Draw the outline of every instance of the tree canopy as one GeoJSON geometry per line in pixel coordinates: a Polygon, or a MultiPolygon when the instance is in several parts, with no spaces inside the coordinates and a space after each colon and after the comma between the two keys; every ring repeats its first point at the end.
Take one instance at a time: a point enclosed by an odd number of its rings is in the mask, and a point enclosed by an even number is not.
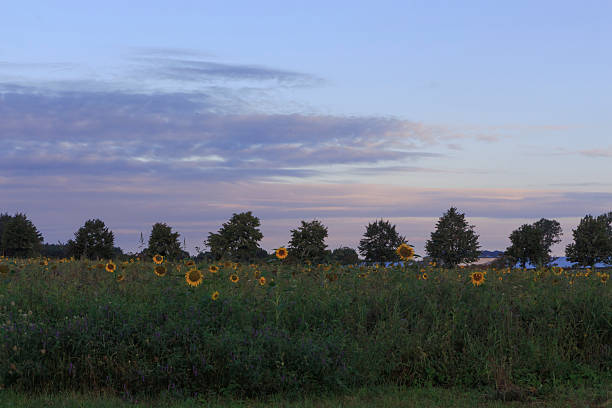
{"type": "Polygon", "coordinates": [[[0,248],[5,255],[11,257],[29,257],[39,253],[41,248],[43,237],[31,221],[22,213],[16,213],[13,217],[6,214],[0,214],[0,248]]]}
{"type": "Polygon", "coordinates": [[[234,213],[228,222],[224,223],[217,233],[209,233],[208,239],[205,241],[205,245],[210,249],[211,256],[215,259],[229,259],[235,261],[250,261],[256,259],[260,253],[259,241],[264,237],[258,228],[260,225],[260,220],[249,211],[238,214],[234,213]]]}
{"type": "Polygon", "coordinates": [[[396,226],[387,221],[381,219],[367,225],[366,230],[363,237],[360,241],[358,248],[361,255],[369,262],[383,262],[398,261],[400,258],[396,251],[399,246],[405,242],[405,237],[400,235],[396,230],[396,226]]]}
{"type": "Polygon", "coordinates": [[[180,234],[176,232],[172,232],[172,228],[166,224],[158,222],[152,226],[151,234],[150,234],[146,251],[147,255],[154,256],[157,254],[164,256],[166,258],[173,260],[181,258],[184,254],[179,241],[180,234]]]}
{"type": "Polygon", "coordinates": [[[328,229],[319,220],[314,220],[309,222],[301,221],[301,226],[296,229],[290,230],[291,234],[291,239],[289,243],[289,254],[292,259],[302,261],[309,260],[313,262],[322,262],[326,255],[326,248],[325,239],[328,235],[328,229]]]}
{"type": "Polygon", "coordinates": [[[102,220],[98,219],[89,219],[74,235],[74,240],[69,240],[67,243],[69,254],[77,258],[98,259],[109,259],[113,257],[114,251],[114,233],[108,229],[102,220]]]}
{"type": "Polygon", "coordinates": [[[559,222],[555,220],[542,219],[532,224],[524,224],[512,232],[509,238],[511,242],[511,246],[506,249],[506,255],[510,257],[514,263],[519,263],[523,268],[528,263],[538,266],[548,265],[551,260],[551,246],[561,241],[562,230],[559,222]]]}
{"type": "Polygon", "coordinates": [[[452,207],[440,217],[436,225],[436,230],[431,233],[431,238],[426,243],[426,251],[429,256],[438,262],[442,262],[445,266],[452,267],[464,262],[475,262],[480,256],[478,236],[474,231],[474,226],[468,224],[465,218],[465,214],[458,212],[457,208],[452,207]]]}
{"type": "Polygon", "coordinates": [[[594,217],[591,215],[587,215],[581,219],[579,225],[573,231],[574,242],[566,246],[566,255],[569,261],[578,263],[583,266],[593,266],[599,262],[612,263],[612,212],[594,217]]]}

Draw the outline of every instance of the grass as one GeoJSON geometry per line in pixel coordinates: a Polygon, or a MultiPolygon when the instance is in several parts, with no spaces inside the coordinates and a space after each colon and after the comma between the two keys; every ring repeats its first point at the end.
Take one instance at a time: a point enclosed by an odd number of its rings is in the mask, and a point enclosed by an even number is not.
{"type": "Polygon", "coordinates": [[[454,388],[450,389],[436,388],[408,388],[392,386],[380,386],[372,388],[364,388],[355,390],[349,394],[295,398],[289,398],[281,396],[271,396],[263,400],[240,400],[218,396],[198,399],[175,399],[167,397],[159,397],[155,399],[133,400],[129,401],[113,396],[67,393],[60,394],[31,396],[8,391],[0,392],[0,407],[27,408],[35,406],[43,406],[49,408],[115,408],[140,406],[153,407],[184,408],[208,407],[213,408],[230,407],[248,407],[257,408],[261,407],[330,408],[342,407],[351,408],[439,407],[470,408],[479,407],[483,408],[528,407],[566,408],[571,407],[612,407],[612,391],[604,389],[582,389],[561,392],[546,398],[532,398],[526,401],[510,401],[506,402],[494,399],[488,392],[454,388]]]}
{"type": "MultiPolygon", "coordinates": [[[[546,398],[565,388],[599,389],[609,384],[612,373],[612,286],[594,272],[550,270],[530,271],[488,270],[481,286],[472,285],[471,270],[446,270],[430,266],[345,268],[337,265],[290,265],[279,262],[263,265],[220,264],[219,272],[208,272],[208,265],[197,265],[205,274],[202,284],[192,288],[185,282],[186,263],[165,263],[166,275],[157,277],[150,262],[118,263],[115,273],[106,272],[104,263],[35,260],[0,260],[11,272],[0,275],[0,386],[26,396],[32,393],[107,393],[129,401],[169,394],[182,399],[219,395],[242,401],[271,398],[276,395],[344,395],[348,405],[354,389],[380,390],[381,383],[403,385],[419,396],[418,387],[437,390],[432,395],[448,396],[445,390],[465,389],[467,399],[484,394],[497,394],[519,399],[546,398]]],[[[384,402],[398,393],[366,391],[363,397],[384,402]]]]}

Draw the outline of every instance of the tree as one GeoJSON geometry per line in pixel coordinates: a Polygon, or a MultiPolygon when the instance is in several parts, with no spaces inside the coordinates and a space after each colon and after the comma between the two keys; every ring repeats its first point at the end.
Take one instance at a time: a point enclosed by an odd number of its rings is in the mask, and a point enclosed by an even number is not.
{"type": "Polygon", "coordinates": [[[331,256],[334,262],[339,263],[343,265],[351,265],[359,263],[359,258],[356,250],[352,248],[348,247],[339,247],[341,248],[334,249],[331,256]]]}
{"type": "Polygon", "coordinates": [[[360,241],[358,248],[360,253],[364,257],[367,262],[380,262],[397,261],[400,259],[396,251],[397,247],[405,242],[405,237],[401,236],[396,230],[396,226],[387,221],[381,219],[367,225],[364,237],[360,241]]]}
{"type": "Polygon", "coordinates": [[[566,255],[569,261],[578,263],[579,265],[592,267],[599,262],[612,263],[612,212],[595,217],[588,215],[582,218],[577,228],[573,230],[573,234],[574,242],[566,246],[566,255]]]}
{"type": "Polygon", "coordinates": [[[426,251],[430,257],[434,259],[438,262],[442,262],[445,266],[454,267],[463,262],[475,262],[480,256],[478,236],[474,231],[474,226],[467,223],[464,213],[459,213],[455,207],[452,207],[440,217],[436,225],[436,230],[431,233],[431,238],[426,243],[426,251]]]}
{"type": "Polygon", "coordinates": [[[179,238],[180,234],[176,232],[172,232],[172,228],[163,222],[154,224],[150,235],[146,252],[151,257],[157,254],[164,256],[164,257],[172,260],[181,258],[184,252],[181,248],[179,238]]]}
{"type": "Polygon", "coordinates": [[[328,234],[328,229],[319,220],[314,220],[310,222],[301,221],[301,226],[294,230],[290,230],[291,234],[291,239],[289,243],[289,254],[291,258],[301,261],[309,260],[313,262],[320,262],[325,258],[327,246],[324,241],[328,234]]]}
{"type": "Polygon", "coordinates": [[[5,225],[13,217],[6,213],[0,213],[0,255],[4,255],[4,250],[2,244],[2,237],[5,225]]]}
{"type": "Polygon", "coordinates": [[[98,219],[90,219],[76,232],[74,240],[69,240],[67,244],[70,255],[79,258],[95,259],[108,258],[112,258],[114,253],[114,234],[105,226],[104,222],[98,219]]]}
{"type": "Polygon", "coordinates": [[[515,265],[518,262],[524,269],[527,263],[540,267],[549,264],[552,259],[550,255],[552,245],[559,242],[562,231],[559,222],[555,220],[542,219],[532,224],[524,224],[512,232],[509,238],[511,242],[511,246],[507,248],[505,254],[510,257],[515,265]]]}
{"type": "Polygon", "coordinates": [[[224,223],[221,228],[217,233],[209,233],[208,239],[205,241],[205,245],[210,248],[211,255],[215,259],[225,258],[235,261],[249,261],[255,259],[259,253],[259,246],[258,242],[264,237],[258,228],[260,225],[260,220],[249,211],[237,214],[234,213],[228,222],[224,223]]]}
{"type": "Polygon", "coordinates": [[[25,214],[17,213],[12,217],[7,214],[2,215],[2,235],[0,238],[2,249],[5,255],[11,257],[29,257],[39,253],[43,240],[42,236],[33,223],[29,220],[25,214]]]}

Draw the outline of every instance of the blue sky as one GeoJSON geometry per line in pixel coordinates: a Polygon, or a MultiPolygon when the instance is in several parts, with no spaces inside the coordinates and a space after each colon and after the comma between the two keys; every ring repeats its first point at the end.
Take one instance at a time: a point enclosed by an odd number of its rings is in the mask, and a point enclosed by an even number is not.
{"type": "Polygon", "coordinates": [[[329,246],[356,245],[368,221],[382,217],[391,219],[420,251],[438,216],[451,205],[457,205],[478,229],[484,249],[505,249],[509,233],[521,224],[545,217],[560,219],[565,229],[565,242],[554,249],[560,255],[581,215],[612,210],[612,105],[611,2],[310,2],[299,5],[288,2],[240,2],[209,4],[205,2],[105,2],[103,7],[77,2],[22,1],[4,5],[0,21],[0,81],[0,210],[28,212],[48,241],[66,241],[87,218],[100,217],[116,232],[119,245],[134,250],[140,230],[146,235],[154,222],[166,221],[183,234],[192,248],[236,211],[251,210],[262,219],[263,246],[270,249],[284,244],[301,219],[319,218],[330,227],[329,246]]]}

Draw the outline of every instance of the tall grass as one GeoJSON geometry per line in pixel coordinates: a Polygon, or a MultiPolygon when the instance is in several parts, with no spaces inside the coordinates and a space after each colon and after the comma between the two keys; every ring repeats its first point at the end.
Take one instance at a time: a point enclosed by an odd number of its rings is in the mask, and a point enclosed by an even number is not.
{"type": "Polygon", "coordinates": [[[503,392],[541,392],[561,384],[578,385],[608,382],[612,374],[612,288],[595,273],[580,271],[488,271],[483,285],[474,287],[466,270],[402,268],[346,268],[338,266],[249,266],[227,265],[214,275],[201,265],[206,277],[199,287],[189,287],[184,280],[186,265],[166,264],[168,276],[155,276],[152,264],[138,262],[119,265],[114,274],[81,261],[42,265],[35,261],[6,263],[13,272],[0,276],[0,385],[20,391],[105,391],[127,396],[164,393],[184,395],[227,394],[238,397],[267,395],[280,392],[300,394],[392,383],[407,385],[490,387],[503,392]],[[231,273],[240,277],[235,284],[229,280],[231,273]],[[221,294],[216,301],[211,296],[216,290],[221,294]],[[125,280],[117,282],[117,274],[124,274],[125,280]],[[258,276],[267,278],[261,286],[258,276]]]}

